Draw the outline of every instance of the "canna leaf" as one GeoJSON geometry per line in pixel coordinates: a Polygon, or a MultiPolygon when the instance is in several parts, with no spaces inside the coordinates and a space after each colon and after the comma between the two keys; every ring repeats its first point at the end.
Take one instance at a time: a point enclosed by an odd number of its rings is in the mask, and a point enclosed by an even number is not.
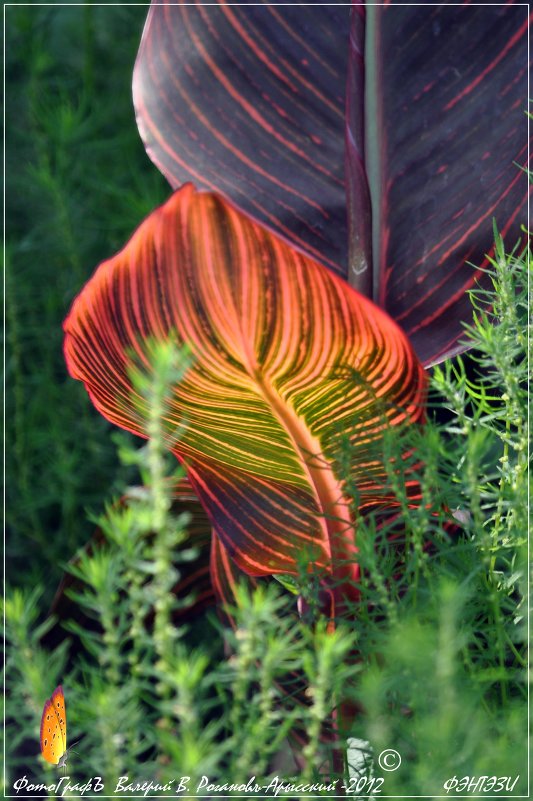
{"type": "Polygon", "coordinates": [[[347,231],[344,172],[344,132],[345,82],[348,60],[349,6],[278,6],[260,2],[248,5],[180,3],[174,5],[152,0],[133,76],[133,93],[138,126],[149,156],[176,189],[188,180],[204,189],[220,191],[254,217],[276,230],[338,272],[345,275],[347,231]]]}
{"type": "MultiPolygon", "coordinates": [[[[526,114],[528,91],[528,6],[509,3],[489,5],[367,5],[365,60],[360,57],[365,19],[359,2],[355,5],[352,26],[347,119],[348,126],[349,196],[358,197],[367,193],[367,175],[373,202],[373,277],[361,270],[359,287],[366,290],[372,282],[374,301],[387,310],[408,334],[420,359],[429,364],[465,348],[457,342],[464,332],[461,322],[471,320],[471,305],[466,291],[487,278],[481,271],[489,265],[485,254],[493,253],[492,219],[511,245],[520,237],[520,224],[526,220],[527,180],[519,166],[526,166],[528,142],[526,114]],[[366,175],[359,167],[361,156],[360,131],[364,123],[359,91],[366,77],[366,175]],[[481,265],[477,271],[466,262],[481,265]]],[[[367,235],[366,222],[357,208],[350,219],[352,260],[358,262],[362,240],[367,235]]]]}
{"type": "Polygon", "coordinates": [[[218,196],[197,192],[189,184],[174,194],[166,204],[149,216],[120,254],[102,264],[75,301],[65,324],[65,353],[71,376],[83,381],[96,407],[110,421],[143,436],[146,421],[141,398],[135,397],[129,376],[132,353],[150,369],[149,342],[168,337],[188,343],[194,361],[180,384],[174,387],[167,417],[169,446],[187,469],[189,479],[229,557],[249,576],[297,572],[302,559],[344,579],[358,579],[353,521],[340,479],[339,445],[349,439],[351,481],[363,502],[386,477],[379,443],[386,427],[423,420],[426,378],[406,337],[387,315],[321,265],[296,250],[218,196]],[[173,431],[185,421],[185,429],[177,445],[173,431]]]}
{"type": "Polygon", "coordinates": [[[469,3],[434,6],[354,3],[349,41],[348,7],[312,5],[301,6],[169,4],[153,0],[135,69],[133,87],[139,128],[150,156],[175,188],[188,180],[219,191],[344,277],[389,312],[409,335],[421,360],[428,365],[461,350],[462,322],[471,318],[467,292],[482,276],[492,250],[492,217],[511,244],[520,236],[528,188],[518,166],[526,165],[528,134],[524,111],[527,101],[527,6],[510,2],[476,7],[469,3]],[[476,271],[467,262],[481,265],[476,271]]]}
{"type": "Polygon", "coordinates": [[[235,590],[238,585],[244,583],[250,588],[257,586],[257,579],[244,573],[230,557],[217,534],[212,531],[211,548],[210,571],[212,586],[219,605],[219,614],[235,629],[235,622],[230,610],[234,608],[236,604],[235,590]]]}

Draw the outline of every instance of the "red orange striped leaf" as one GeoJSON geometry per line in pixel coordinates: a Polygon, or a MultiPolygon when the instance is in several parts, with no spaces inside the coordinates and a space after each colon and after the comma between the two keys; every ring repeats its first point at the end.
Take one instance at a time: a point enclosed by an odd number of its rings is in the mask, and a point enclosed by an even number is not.
{"type": "Polygon", "coordinates": [[[133,91],[138,125],[148,153],[175,189],[189,180],[200,188],[219,191],[255,217],[339,272],[344,275],[347,236],[344,178],[344,127],[345,81],[348,60],[349,6],[280,6],[262,2],[248,5],[181,3],[172,5],[153,0],[148,17],[134,72],[133,91]]]}
{"type": "Polygon", "coordinates": [[[310,259],[215,195],[197,192],[188,184],[148,218],[117,257],[103,263],[75,301],[65,324],[65,353],[71,376],[83,381],[97,409],[112,422],[143,436],[146,425],[128,375],[132,350],[150,368],[149,340],[172,337],[190,347],[194,362],[180,384],[174,388],[167,415],[169,444],[177,426],[186,421],[183,437],[172,449],[185,465],[191,483],[228,555],[249,575],[297,572],[302,557],[331,573],[345,559],[352,563],[347,573],[357,578],[353,524],[340,477],[339,442],[350,439],[351,477],[363,502],[385,475],[378,445],[385,427],[424,418],[425,374],[405,336],[388,316],[321,265],[310,259]]]}
{"type": "MultiPolygon", "coordinates": [[[[488,267],[485,255],[493,248],[492,223],[493,217],[510,246],[514,245],[526,220],[527,179],[518,166],[526,163],[528,140],[527,118],[528,86],[528,6],[509,3],[473,5],[367,5],[366,10],[366,44],[364,64],[360,54],[365,20],[358,2],[358,13],[353,14],[348,105],[348,142],[353,151],[350,160],[357,164],[361,154],[360,131],[363,124],[360,91],[366,68],[366,162],[373,202],[374,252],[373,297],[407,332],[420,358],[428,364],[458,350],[463,321],[471,319],[470,301],[465,293],[483,275],[465,262],[488,267]]],[[[353,259],[360,252],[360,240],[367,235],[366,224],[358,209],[351,216],[353,259]]],[[[351,170],[349,195],[357,197],[367,192],[367,177],[362,170],[351,170]]],[[[369,276],[361,275],[365,291],[369,276]]]]}
{"type": "Polygon", "coordinates": [[[210,574],[214,592],[220,605],[219,612],[226,621],[235,629],[235,622],[231,612],[235,607],[237,603],[235,591],[237,586],[244,583],[250,588],[257,586],[257,579],[244,573],[229,556],[218,535],[213,530],[211,544],[210,574]]]}

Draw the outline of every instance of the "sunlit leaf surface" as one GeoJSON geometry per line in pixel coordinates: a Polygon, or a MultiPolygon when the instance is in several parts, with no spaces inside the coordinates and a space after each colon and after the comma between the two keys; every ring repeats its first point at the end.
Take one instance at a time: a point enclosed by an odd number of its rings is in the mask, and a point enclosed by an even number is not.
{"type": "Polygon", "coordinates": [[[71,376],[83,381],[96,407],[112,422],[143,436],[147,416],[128,376],[133,355],[150,370],[150,341],[171,337],[191,347],[193,365],[173,392],[166,419],[169,444],[187,468],[188,477],[228,555],[249,575],[296,572],[303,559],[328,571],[350,559],[349,576],[356,578],[354,527],[340,477],[347,465],[340,463],[340,451],[349,453],[349,471],[363,503],[385,479],[379,441],[385,427],[424,419],[425,374],[404,334],[386,314],[319,264],[294,249],[214,194],[196,192],[189,184],[149,216],[120,254],[103,263],[75,301],[65,324],[65,352],[71,376]],[[185,421],[187,426],[178,444],[172,440],[175,429],[185,421]]]}

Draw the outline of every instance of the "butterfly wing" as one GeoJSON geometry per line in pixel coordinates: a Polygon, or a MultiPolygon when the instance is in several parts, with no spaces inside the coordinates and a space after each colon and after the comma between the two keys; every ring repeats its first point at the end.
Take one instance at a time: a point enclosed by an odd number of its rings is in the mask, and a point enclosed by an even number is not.
{"type": "Polygon", "coordinates": [[[51,699],[59,721],[63,741],[64,751],[67,751],[67,734],[66,711],[66,704],[62,687],[60,684],[54,691],[51,699]]]}
{"type": "Polygon", "coordinates": [[[58,764],[60,759],[67,750],[66,725],[66,706],[62,687],[58,686],[54,691],[52,698],[46,701],[44,707],[41,721],[40,736],[41,753],[46,760],[52,764],[58,764]]]}

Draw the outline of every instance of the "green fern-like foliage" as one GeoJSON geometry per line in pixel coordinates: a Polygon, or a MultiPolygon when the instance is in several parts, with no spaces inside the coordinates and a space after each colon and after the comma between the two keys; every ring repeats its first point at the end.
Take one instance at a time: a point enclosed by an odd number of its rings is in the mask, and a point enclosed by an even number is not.
{"type": "Polygon", "coordinates": [[[60,680],[66,687],[70,741],[81,738],[70,765],[79,780],[99,774],[111,794],[120,775],[167,785],[178,776],[189,776],[191,793],[210,794],[203,775],[213,783],[243,785],[253,776],[264,786],[276,780],[317,783],[317,794],[332,794],[319,781],[360,776],[350,763],[359,759],[362,742],[373,760],[390,747],[403,756],[399,770],[385,773],[374,762],[373,775],[382,777],[387,794],[405,797],[442,795],[444,783],[454,776],[521,776],[515,788],[522,790],[526,763],[525,604],[527,509],[527,340],[524,329],[527,298],[527,253],[506,254],[497,236],[490,293],[473,291],[473,323],[464,331],[473,350],[432,370],[429,420],[423,428],[391,432],[384,440],[396,504],[393,516],[376,510],[360,515],[355,533],[361,564],[360,601],[332,631],[320,605],[319,583],[307,574],[237,591],[232,628],[227,628],[210,612],[202,612],[191,624],[176,616],[188,600],[176,598],[172,587],[200,555],[187,533],[190,517],[174,512],[169,490],[177,476],[167,456],[161,423],[170,386],[179,381],[189,357],[169,343],[151,346],[151,373],[135,371],[134,378],[152,436],[140,450],[120,439],[121,461],[138,468],[140,481],[98,518],[99,537],[69,568],[73,577],[67,633],[53,650],[42,647],[50,627],[38,589],[14,588],[7,594],[6,613],[9,653],[6,671],[10,691],[7,713],[8,784],[22,773],[49,783],[52,770],[36,757],[41,704],[60,680]],[[422,499],[413,504],[408,485],[418,485],[422,499]],[[305,598],[307,613],[297,614],[296,593],[305,598]],[[337,719],[337,736],[325,736],[328,722],[337,719]]]}
{"type": "Polygon", "coordinates": [[[522,788],[526,786],[526,617],[528,480],[527,475],[527,279],[528,253],[515,251],[507,257],[498,235],[490,272],[493,288],[490,292],[472,291],[473,319],[464,336],[473,349],[465,356],[448,361],[431,372],[431,416],[423,430],[404,432],[404,442],[389,440],[391,479],[402,508],[402,526],[380,527],[372,520],[361,521],[358,537],[364,574],[361,608],[357,628],[364,667],[356,693],[366,712],[354,726],[353,735],[371,742],[375,751],[394,746],[408,764],[386,777],[387,792],[404,796],[443,794],[443,782],[454,776],[521,776],[522,788]],[[411,509],[403,485],[417,476],[423,500],[411,509]],[[403,456],[410,446],[416,467],[403,456]]]}

